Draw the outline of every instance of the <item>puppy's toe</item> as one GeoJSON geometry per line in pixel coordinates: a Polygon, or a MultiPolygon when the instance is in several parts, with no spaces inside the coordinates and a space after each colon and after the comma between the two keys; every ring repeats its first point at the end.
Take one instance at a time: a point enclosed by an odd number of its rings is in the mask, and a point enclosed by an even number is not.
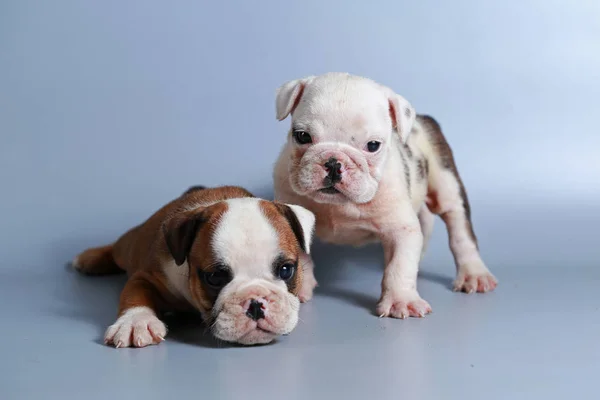
{"type": "Polygon", "coordinates": [[[157,318],[151,310],[145,307],[136,307],[127,311],[112,325],[106,330],[105,337],[105,343],[114,345],[116,348],[133,347],[144,347],[150,345],[159,343],[164,340],[167,331],[164,323],[157,318]]]}
{"type": "Polygon", "coordinates": [[[476,291],[478,284],[478,280],[476,276],[472,275],[467,275],[469,276],[466,276],[461,290],[469,294],[473,293],[476,291]]]}
{"type": "Polygon", "coordinates": [[[155,319],[149,322],[148,323],[148,329],[154,340],[156,342],[164,341],[167,333],[167,329],[164,323],[157,318],[155,318],[155,319]]]}
{"type": "Polygon", "coordinates": [[[497,286],[497,279],[487,270],[485,271],[480,271],[472,273],[460,273],[454,282],[453,287],[454,291],[464,292],[470,294],[477,292],[482,293],[493,291],[497,286]]]}
{"type": "Polygon", "coordinates": [[[482,276],[478,277],[478,286],[477,291],[482,293],[494,290],[496,288],[497,284],[497,280],[493,276],[489,275],[484,275],[486,276],[482,276]]]}
{"type": "Polygon", "coordinates": [[[423,317],[432,312],[431,307],[428,302],[421,298],[416,291],[409,291],[405,292],[401,292],[394,295],[384,295],[378,304],[377,309],[377,314],[381,317],[387,316],[388,317],[403,319],[410,317],[423,317]]]}
{"type": "Polygon", "coordinates": [[[132,336],[132,346],[139,347],[144,347],[154,343],[154,339],[148,327],[147,321],[138,321],[133,325],[132,336]]]}

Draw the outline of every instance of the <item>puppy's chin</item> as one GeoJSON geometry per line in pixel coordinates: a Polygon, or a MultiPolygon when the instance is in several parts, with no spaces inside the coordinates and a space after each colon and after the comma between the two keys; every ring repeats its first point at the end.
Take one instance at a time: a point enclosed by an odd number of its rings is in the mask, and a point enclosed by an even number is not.
{"type": "Polygon", "coordinates": [[[372,200],[376,192],[376,190],[369,191],[356,194],[357,193],[349,193],[340,188],[336,188],[335,191],[328,189],[319,189],[303,195],[310,198],[317,203],[324,204],[340,204],[351,203],[360,204],[367,203],[372,200]]]}
{"type": "Polygon", "coordinates": [[[254,345],[270,343],[280,335],[288,334],[297,326],[300,303],[298,298],[285,290],[272,284],[254,284],[240,286],[236,288],[224,288],[216,302],[213,311],[213,322],[211,326],[211,330],[214,336],[224,341],[246,345],[254,345]],[[246,305],[252,299],[258,299],[265,304],[264,311],[264,317],[257,320],[252,319],[248,315],[246,305]]]}
{"type": "Polygon", "coordinates": [[[335,193],[331,190],[319,189],[313,192],[303,195],[310,198],[317,203],[324,204],[344,204],[352,201],[340,191],[336,189],[335,193]]]}
{"type": "Polygon", "coordinates": [[[256,345],[266,344],[270,343],[280,335],[261,328],[255,323],[256,327],[250,327],[242,336],[237,338],[233,340],[227,335],[220,335],[215,332],[215,336],[220,339],[226,341],[236,343],[247,346],[256,345]]]}
{"type": "Polygon", "coordinates": [[[307,179],[303,179],[307,185],[298,185],[302,180],[290,176],[290,186],[295,193],[301,196],[307,197],[317,203],[324,204],[343,204],[347,203],[362,204],[370,202],[375,196],[377,192],[379,184],[376,180],[369,176],[362,176],[359,180],[342,182],[338,184],[333,188],[325,188],[319,185],[323,178],[319,174],[307,179]]]}

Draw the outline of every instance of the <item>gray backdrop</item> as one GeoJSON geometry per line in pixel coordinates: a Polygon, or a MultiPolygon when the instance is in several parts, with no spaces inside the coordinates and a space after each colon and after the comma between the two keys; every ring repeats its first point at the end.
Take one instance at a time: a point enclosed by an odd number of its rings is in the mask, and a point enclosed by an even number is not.
{"type": "Polygon", "coordinates": [[[94,398],[131,392],[149,397],[164,393],[220,393],[225,397],[264,395],[265,388],[289,397],[316,398],[332,390],[347,390],[345,397],[397,398],[411,390],[408,398],[467,398],[487,393],[488,398],[589,395],[585,377],[599,365],[599,249],[596,238],[600,178],[598,116],[600,93],[600,5],[598,1],[394,1],[211,2],[191,1],[0,1],[0,252],[0,309],[7,320],[0,345],[0,398],[75,396],[74,385],[94,398]],[[108,242],[192,185],[242,184],[260,196],[271,197],[271,170],[290,122],[275,121],[274,90],[287,80],[330,71],[344,71],[371,77],[407,97],[418,111],[436,116],[452,145],[470,197],[483,257],[501,281],[497,293],[467,297],[447,290],[455,269],[440,220],[419,280],[423,296],[432,303],[434,314],[423,321],[376,320],[371,314],[379,292],[382,258],[377,246],[359,251],[316,246],[318,288],[316,300],[303,308],[303,325],[275,346],[247,349],[197,344],[193,326],[177,340],[150,349],[113,351],[98,344],[103,330],[113,320],[122,278],[82,278],[68,271],[64,264],[85,247],[108,242]],[[263,377],[272,386],[252,389],[263,377]],[[342,377],[342,371],[356,376],[351,380],[342,377]]]}

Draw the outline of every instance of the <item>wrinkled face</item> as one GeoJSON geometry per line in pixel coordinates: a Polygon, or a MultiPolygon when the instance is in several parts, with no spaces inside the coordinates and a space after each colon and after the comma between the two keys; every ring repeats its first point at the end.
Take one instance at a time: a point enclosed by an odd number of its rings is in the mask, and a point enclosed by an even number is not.
{"type": "Polygon", "coordinates": [[[292,112],[292,124],[288,140],[291,156],[288,173],[292,189],[298,194],[310,197],[319,203],[342,203],[348,201],[359,203],[369,202],[376,194],[390,147],[397,138],[392,136],[412,123],[407,116],[414,118],[414,111],[404,99],[385,88],[369,80],[345,74],[327,74],[317,77],[289,82],[279,89],[277,102],[278,118],[282,119],[292,112]]]}
{"type": "Polygon", "coordinates": [[[188,256],[190,293],[195,304],[202,313],[213,334],[219,339],[248,345],[269,343],[279,335],[291,333],[297,323],[300,303],[297,294],[302,282],[302,269],[298,262],[303,248],[308,249],[314,225],[314,215],[301,207],[280,204],[252,198],[229,200],[209,207],[202,212],[201,223],[188,256]]]}

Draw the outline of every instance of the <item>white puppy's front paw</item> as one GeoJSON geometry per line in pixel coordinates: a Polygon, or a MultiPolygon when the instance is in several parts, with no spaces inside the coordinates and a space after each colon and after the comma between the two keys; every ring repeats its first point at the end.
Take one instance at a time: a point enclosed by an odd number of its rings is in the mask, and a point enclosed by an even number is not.
{"type": "Polygon", "coordinates": [[[484,265],[476,264],[478,265],[470,266],[466,265],[461,267],[453,284],[453,290],[470,294],[476,292],[483,293],[491,291],[495,289],[498,283],[496,278],[491,273],[484,265]]]}
{"type": "Polygon", "coordinates": [[[313,296],[313,292],[315,288],[316,288],[318,284],[316,280],[312,274],[309,276],[305,277],[302,283],[302,286],[299,291],[298,296],[299,300],[303,303],[305,303],[311,300],[313,296]]]}
{"type": "Polygon", "coordinates": [[[384,293],[377,305],[377,314],[381,317],[390,317],[404,319],[410,317],[422,317],[432,312],[431,306],[426,301],[421,298],[416,290],[408,290],[404,291],[399,291],[395,293],[384,293]]]}
{"type": "Polygon", "coordinates": [[[133,347],[143,347],[154,344],[157,344],[164,340],[167,332],[165,324],[157,318],[154,312],[149,307],[135,307],[128,310],[118,318],[116,322],[107,329],[105,335],[105,343],[114,345],[116,348],[133,347]]]}

